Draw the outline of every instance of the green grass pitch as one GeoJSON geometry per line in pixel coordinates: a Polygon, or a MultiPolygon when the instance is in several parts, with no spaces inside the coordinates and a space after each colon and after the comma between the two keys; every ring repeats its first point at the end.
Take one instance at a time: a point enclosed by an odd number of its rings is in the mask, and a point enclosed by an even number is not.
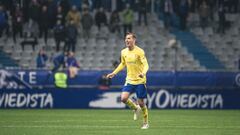
{"type": "Polygon", "coordinates": [[[59,109],[53,110],[49,109],[49,110],[6,110],[0,109],[0,135],[240,135],[240,110],[149,110],[150,116],[149,115],[150,123],[150,128],[146,130],[141,130],[140,127],[143,120],[133,121],[133,112],[127,109],[119,110],[100,110],[96,109],[88,110],[63,110],[59,109]]]}

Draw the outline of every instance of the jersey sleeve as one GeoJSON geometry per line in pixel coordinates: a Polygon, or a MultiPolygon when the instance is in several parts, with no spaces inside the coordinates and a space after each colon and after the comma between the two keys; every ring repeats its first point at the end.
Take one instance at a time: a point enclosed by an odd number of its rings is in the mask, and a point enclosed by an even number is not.
{"type": "Polygon", "coordinates": [[[143,65],[143,74],[146,74],[149,68],[149,66],[146,58],[145,53],[144,51],[141,51],[140,56],[140,60],[143,65]]]}

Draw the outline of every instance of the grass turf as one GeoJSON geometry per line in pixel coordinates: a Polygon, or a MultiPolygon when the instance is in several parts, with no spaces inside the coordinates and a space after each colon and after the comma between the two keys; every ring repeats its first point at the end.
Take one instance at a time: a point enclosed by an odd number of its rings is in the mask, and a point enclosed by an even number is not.
{"type": "Polygon", "coordinates": [[[131,135],[195,135],[240,135],[240,110],[150,110],[150,128],[147,130],[141,130],[140,127],[143,120],[133,121],[133,113],[129,110],[91,110],[13,110],[4,110],[0,109],[0,135],[131,135]]]}

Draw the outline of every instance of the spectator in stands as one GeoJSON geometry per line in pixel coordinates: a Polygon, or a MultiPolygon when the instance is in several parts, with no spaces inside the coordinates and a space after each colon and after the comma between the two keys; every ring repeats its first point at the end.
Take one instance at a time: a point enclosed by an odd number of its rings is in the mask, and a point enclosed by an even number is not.
{"type": "Polygon", "coordinates": [[[100,30],[102,25],[108,26],[107,25],[107,17],[105,12],[103,8],[102,7],[99,9],[97,9],[95,16],[95,21],[98,28],[98,30],[100,30]]]}
{"type": "Polygon", "coordinates": [[[218,10],[219,22],[219,28],[218,29],[219,33],[224,34],[225,32],[225,26],[226,22],[225,15],[225,10],[224,5],[225,5],[223,0],[219,0],[218,6],[218,10]]]}
{"type": "Polygon", "coordinates": [[[37,57],[36,61],[37,63],[37,68],[45,68],[46,67],[46,63],[48,59],[48,57],[45,53],[43,49],[40,49],[38,54],[37,57]]]}
{"type": "Polygon", "coordinates": [[[48,3],[44,5],[46,5],[48,10],[47,9],[48,13],[49,21],[48,20],[49,29],[52,29],[53,27],[56,23],[55,17],[56,13],[56,3],[52,0],[47,0],[47,2],[45,3],[48,3]]]}
{"type": "Polygon", "coordinates": [[[62,41],[64,44],[65,40],[65,30],[64,26],[61,22],[63,21],[60,20],[59,19],[53,29],[54,33],[54,37],[56,45],[56,51],[58,52],[60,49],[60,45],[62,41]]]}
{"type": "Polygon", "coordinates": [[[1,38],[4,31],[5,30],[6,30],[8,24],[8,20],[6,11],[5,11],[3,6],[1,4],[0,6],[0,38],[1,38]]]}
{"type": "Polygon", "coordinates": [[[24,39],[21,43],[23,50],[24,48],[24,46],[27,45],[32,45],[32,46],[35,51],[35,45],[39,44],[38,43],[37,37],[39,29],[38,26],[38,24],[30,18],[23,26],[23,33],[24,39]]]}
{"type": "Polygon", "coordinates": [[[62,7],[60,6],[58,6],[57,9],[55,17],[55,25],[59,19],[60,20],[62,25],[65,25],[65,18],[62,7]]]}
{"type": "Polygon", "coordinates": [[[231,12],[232,2],[231,0],[224,0],[225,9],[227,13],[230,13],[231,12]]]}
{"type": "Polygon", "coordinates": [[[123,27],[124,35],[128,32],[132,32],[132,26],[134,19],[134,13],[132,9],[130,9],[130,5],[128,4],[127,3],[126,7],[121,14],[123,19],[123,27]]]}
{"type": "Polygon", "coordinates": [[[66,16],[70,9],[70,5],[69,0],[60,0],[58,4],[58,5],[62,7],[64,18],[66,16]]]}
{"type": "Polygon", "coordinates": [[[138,25],[141,25],[142,17],[143,15],[144,19],[144,23],[147,27],[147,0],[138,0],[138,25]]]}
{"type": "Polygon", "coordinates": [[[110,21],[109,26],[110,32],[115,33],[116,30],[119,34],[121,32],[120,28],[120,24],[121,22],[120,17],[117,10],[113,11],[110,17],[110,21]]]}
{"type": "Polygon", "coordinates": [[[64,48],[65,52],[67,49],[68,53],[70,50],[74,52],[75,52],[75,48],[77,40],[77,36],[78,34],[76,25],[74,24],[74,20],[70,20],[70,23],[67,25],[66,30],[66,42],[64,48]]]}
{"type": "Polygon", "coordinates": [[[209,15],[210,11],[209,7],[206,1],[204,0],[201,4],[199,8],[200,23],[201,27],[204,28],[207,26],[208,26],[208,20],[210,13],[209,15]]]}
{"type": "Polygon", "coordinates": [[[73,22],[73,23],[77,29],[80,25],[80,13],[77,8],[76,5],[73,5],[71,9],[68,13],[66,17],[67,23],[69,24],[72,20],[73,22]]]}
{"type": "Polygon", "coordinates": [[[11,11],[9,10],[6,11],[7,19],[7,24],[5,30],[5,31],[7,38],[10,36],[10,29],[12,26],[12,18],[11,11]]]}
{"type": "Polygon", "coordinates": [[[56,54],[56,56],[54,56],[53,60],[54,68],[52,70],[53,74],[54,72],[55,74],[56,70],[57,72],[60,67],[65,68],[66,66],[66,62],[68,53],[67,52],[63,52],[59,54],[56,54]]]}
{"type": "Polygon", "coordinates": [[[39,18],[41,10],[41,7],[39,3],[38,4],[38,0],[32,0],[29,5],[28,14],[29,14],[29,18],[31,18],[34,22],[38,23],[39,22],[39,18]]]}
{"type": "Polygon", "coordinates": [[[42,8],[42,10],[40,14],[39,28],[40,32],[39,34],[40,38],[43,36],[44,36],[44,40],[45,44],[47,44],[48,32],[50,20],[50,18],[48,14],[48,10],[46,5],[45,4],[42,8]]]}
{"type": "Polygon", "coordinates": [[[112,84],[111,79],[107,78],[107,77],[105,74],[101,76],[98,81],[98,86],[99,84],[98,88],[101,90],[108,90],[109,89],[111,84],[112,84]]]}
{"type": "Polygon", "coordinates": [[[209,12],[211,21],[214,21],[214,16],[215,10],[216,8],[214,7],[218,4],[216,4],[216,0],[206,0],[206,1],[209,6],[209,12]]]}
{"type": "MultiPolygon", "coordinates": [[[[189,0],[189,12],[195,13],[198,8],[199,4],[200,6],[199,2],[203,0],[189,0]]],[[[173,1],[174,1],[175,0],[173,0],[173,1]]]]}
{"type": "Polygon", "coordinates": [[[23,35],[23,13],[19,5],[17,5],[14,12],[12,14],[12,23],[13,39],[15,44],[16,42],[16,37],[19,32],[21,38],[23,35]]]}
{"type": "Polygon", "coordinates": [[[83,0],[82,3],[82,9],[86,8],[90,10],[88,11],[92,11],[93,9],[93,4],[92,0],[83,0]]]}
{"type": "Polygon", "coordinates": [[[165,0],[163,4],[163,8],[164,12],[163,10],[164,16],[164,24],[166,29],[169,29],[171,24],[171,16],[173,13],[173,7],[172,0],[165,0]]]}
{"type": "Polygon", "coordinates": [[[76,59],[74,55],[74,54],[75,53],[70,51],[68,54],[66,65],[68,69],[70,78],[72,78],[76,77],[76,76],[78,73],[79,67],[80,69],[80,64],[79,63],[76,59]]]}
{"type": "Polygon", "coordinates": [[[14,7],[13,7],[15,3],[15,1],[13,0],[0,0],[0,4],[4,6],[5,10],[11,10],[9,11],[13,10],[14,7]]]}
{"type": "Polygon", "coordinates": [[[180,24],[180,29],[182,30],[186,30],[187,20],[187,19],[189,12],[189,5],[188,0],[181,0],[179,4],[179,10],[180,24]]]}
{"type": "Polygon", "coordinates": [[[180,1],[178,0],[172,0],[173,10],[174,13],[179,16],[179,5],[180,1]]]}
{"type": "Polygon", "coordinates": [[[90,31],[93,24],[93,18],[86,7],[85,9],[84,7],[83,11],[82,20],[81,19],[83,31],[83,36],[85,39],[89,39],[90,37],[90,31]]]}
{"type": "Polygon", "coordinates": [[[231,0],[232,5],[231,8],[232,13],[237,13],[239,8],[239,0],[231,0]]]}

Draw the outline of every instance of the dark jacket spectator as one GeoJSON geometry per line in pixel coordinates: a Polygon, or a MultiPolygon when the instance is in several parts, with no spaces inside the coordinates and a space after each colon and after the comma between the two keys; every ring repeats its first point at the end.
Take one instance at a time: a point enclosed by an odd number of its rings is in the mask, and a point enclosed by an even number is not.
{"type": "Polygon", "coordinates": [[[70,50],[74,52],[75,52],[75,48],[77,40],[77,36],[78,34],[77,29],[75,25],[73,20],[71,20],[70,23],[66,28],[66,43],[64,48],[65,52],[67,49],[68,53],[70,50]]]}
{"type": "Polygon", "coordinates": [[[56,25],[55,25],[53,29],[54,33],[54,37],[56,44],[56,51],[58,52],[60,49],[60,44],[61,42],[65,42],[65,30],[64,25],[62,25],[60,20],[58,20],[56,25]]]}
{"type": "Polygon", "coordinates": [[[46,0],[47,2],[48,3],[44,5],[46,5],[48,10],[47,9],[49,19],[48,24],[50,29],[51,27],[51,30],[56,23],[55,17],[56,13],[56,3],[52,0],[46,0]]]}
{"type": "Polygon", "coordinates": [[[38,23],[39,22],[40,10],[41,12],[40,6],[37,0],[32,0],[29,6],[28,12],[29,16],[29,18],[30,18],[36,22],[38,23]]]}
{"type": "Polygon", "coordinates": [[[4,30],[6,30],[6,28],[8,24],[8,19],[7,14],[4,9],[2,5],[0,5],[0,37],[1,37],[4,30]]]}
{"type": "Polygon", "coordinates": [[[188,0],[181,0],[179,4],[179,9],[180,23],[180,29],[182,30],[186,30],[187,20],[187,19],[189,12],[189,5],[188,0]]]}
{"type": "Polygon", "coordinates": [[[64,16],[66,16],[70,9],[70,5],[69,0],[60,0],[58,4],[58,5],[62,7],[63,12],[64,16]]]}
{"type": "Polygon", "coordinates": [[[171,17],[173,13],[173,5],[172,0],[164,0],[163,4],[162,8],[163,6],[164,20],[164,24],[166,29],[169,29],[171,24],[171,17]]]}
{"type": "Polygon", "coordinates": [[[42,8],[42,10],[40,16],[39,27],[40,33],[39,33],[40,35],[38,36],[42,37],[44,34],[44,39],[45,43],[47,43],[48,33],[50,18],[48,14],[48,11],[47,6],[44,5],[42,8]]]}
{"type": "Polygon", "coordinates": [[[95,21],[98,28],[100,30],[102,25],[107,25],[107,17],[105,12],[103,8],[101,7],[102,8],[98,9],[95,15],[95,21]]]}
{"type": "Polygon", "coordinates": [[[119,34],[120,32],[120,24],[121,22],[120,17],[117,11],[116,10],[112,12],[110,19],[109,28],[111,32],[115,33],[116,30],[119,34]]]}
{"type": "Polygon", "coordinates": [[[210,15],[210,11],[209,7],[206,2],[207,1],[203,1],[199,8],[200,22],[202,28],[205,28],[208,24],[208,19],[210,15]]]}
{"type": "Polygon", "coordinates": [[[139,0],[138,7],[138,24],[141,25],[142,15],[144,18],[144,22],[146,26],[147,24],[147,2],[146,1],[148,0],[139,0]]]}
{"type": "Polygon", "coordinates": [[[90,31],[93,24],[93,18],[87,9],[86,8],[83,12],[82,18],[81,22],[82,21],[83,34],[85,34],[83,36],[88,39],[89,37],[90,39],[90,31]]]}
{"type": "Polygon", "coordinates": [[[22,10],[19,5],[17,5],[15,10],[12,14],[12,23],[13,39],[16,44],[16,36],[19,32],[21,38],[23,34],[23,14],[22,10]]]}
{"type": "Polygon", "coordinates": [[[218,9],[216,10],[218,10],[219,22],[219,28],[218,29],[219,33],[223,34],[224,32],[225,34],[226,23],[225,12],[226,14],[225,8],[225,4],[224,0],[217,0],[219,1],[218,5],[218,9]]]}

